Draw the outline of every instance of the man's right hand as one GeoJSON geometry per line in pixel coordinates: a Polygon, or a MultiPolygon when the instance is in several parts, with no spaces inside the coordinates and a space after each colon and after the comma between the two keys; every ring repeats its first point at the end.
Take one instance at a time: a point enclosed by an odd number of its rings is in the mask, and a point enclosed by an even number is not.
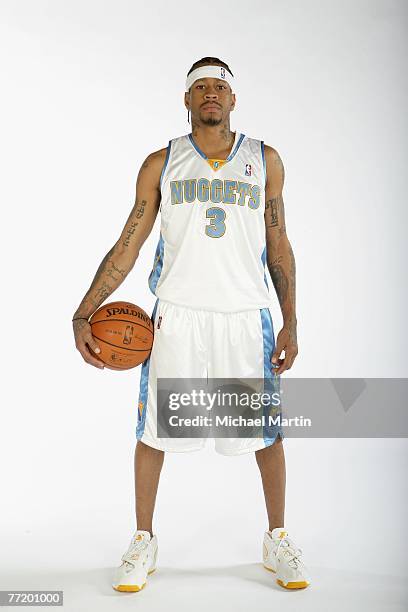
{"type": "Polygon", "coordinates": [[[95,353],[99,353],[100,349],[92,334],[90,325],[86,319],[77,319],[73,321],[73,327],[76,347],[81,354],[83,358],[87,363],[101,369],[105,368],[103,362],[93,356],[89,349],[90,349],[95,353]]]}

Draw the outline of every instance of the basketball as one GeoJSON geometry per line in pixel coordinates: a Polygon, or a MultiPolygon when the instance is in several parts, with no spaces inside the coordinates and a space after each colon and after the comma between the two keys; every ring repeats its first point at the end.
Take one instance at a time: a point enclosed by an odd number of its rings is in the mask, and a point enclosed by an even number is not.
{"type": "Polygon", "coordinates": [[[149,357],[153,343],[154,328],[153,323],[147,313],[137,305],[127,302],[118,301],[103,305],[92,315],[89,321],[92,330],[92,334],[98,343],[101,353],[93,355],[102,361],[108,368],[118,370],[126,370],[136,367],[149,357]]]}

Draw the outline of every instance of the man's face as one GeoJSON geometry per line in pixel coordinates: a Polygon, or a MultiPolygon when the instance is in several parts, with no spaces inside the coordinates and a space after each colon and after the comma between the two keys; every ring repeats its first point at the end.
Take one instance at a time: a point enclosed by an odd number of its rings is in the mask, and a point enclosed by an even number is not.
{"type": "Polygon", "coordinates": [[[226,81],[217,78],[205,77],[194,82],[191,87],[189,92],[185,92],[185,107],[191,111],[192,120],[203,125],[215,126],[221,124],[229,115],[234,108],[235,104],[235,94],[232,93],[230,85],[226,81]]]}

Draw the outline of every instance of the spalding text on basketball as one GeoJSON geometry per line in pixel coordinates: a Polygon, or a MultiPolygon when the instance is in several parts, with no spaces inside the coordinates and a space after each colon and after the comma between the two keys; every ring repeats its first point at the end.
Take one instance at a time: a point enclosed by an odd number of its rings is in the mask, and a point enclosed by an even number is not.
{"type": "Polygon", "coordinates": [[[143,315],[142,313],[132,309],[128,308],[108,308],[106,311],[106,316],[107,318],[114,315],[122,315],[120,314],[129,315],[139,318],[146,322],[147,322],[151,321],[147,315],[143,315]]]}

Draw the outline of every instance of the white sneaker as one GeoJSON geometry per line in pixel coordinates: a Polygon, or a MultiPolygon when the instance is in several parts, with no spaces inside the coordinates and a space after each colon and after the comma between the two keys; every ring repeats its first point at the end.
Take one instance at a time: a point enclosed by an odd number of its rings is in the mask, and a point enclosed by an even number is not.
{"type": "Polygon", "coordinates": [[[301,549],[295,547],[294,542],[287,536],[288,532],[283,528],[276,528],[271,531],[265,532],[263,546],[263,563],[265,568],[277,574],[277,583],[281,586],[288,589],[299,589],[307,587],[310,583],[310,577],[308,571],[300,559],[302,553],[301,549]]]}
{"type": "Polygon", "coordinates": [[[140,591],[145,586],[148,574],[150,574],[156,569],[156,565],[158,549],[158,544],[156,535],[151,537],[149,531],[137,530],[133,536],[128,549],[122,557],[122,565],[116,571],[112,585],[114,589],[119,591],[130,592],[140,591]]]}

